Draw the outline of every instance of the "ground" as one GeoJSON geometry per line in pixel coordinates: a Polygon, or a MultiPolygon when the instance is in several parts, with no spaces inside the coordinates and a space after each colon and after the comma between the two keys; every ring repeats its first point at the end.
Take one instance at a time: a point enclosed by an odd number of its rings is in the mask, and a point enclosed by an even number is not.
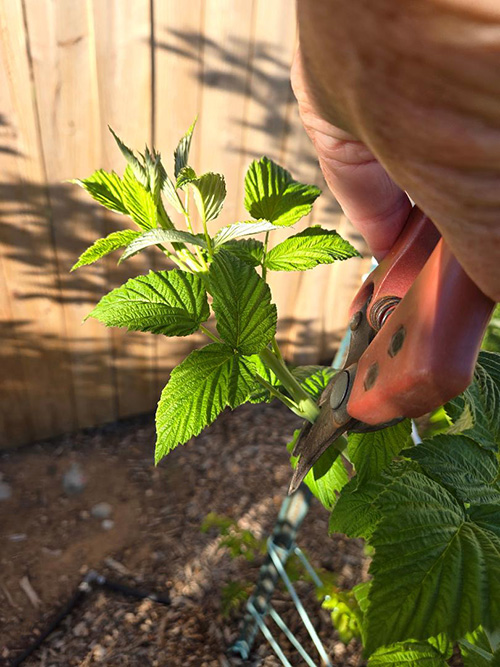
{"type": "MultiPolygon", "coordinates": [[[[255,665],[269,667],[281,664],[260,634],[248,662],[227,656],[227,649],[237,639],[243,608],[224,616],[221,606],[221,591],[229,581],[256,582],[260,560],[231,559],[226,548],[221,548],[217,531],[202,532],[200,527],[208,512],[235,518],[239,526],[265,538],[271,531],[291,477],[285,444],[300,421],[278,404],[254,406],[243,406],[232,413],[225,412],[212,427],[184,447],[178,447],[158,468],[153,465],[154,427],[152,415],[1,454],[0,469],[12,497],[0,502],[0,628],[0,663],[8,665],[28,647],[73,594],[87,571],[93,569],[120,583],[164,594],[168,589],[172,601],[168,607],[148,600],[138,601],[107,591],[92,591],[23,665],[48,667],[101,665],[153,667],[255,665]],[[71,479],[76,473],[78,493],[71,493],[71,479]],[[108,503],[98,519],[98,503],[108,503]]],[[[328,513],[314,501],[297,538],[315,565],[335,573],[337,586],[349,588],[366,577],[367,564],[361,542],[328,535],[328,513]]],[[[326,611],[320,609],[311,584],[299,581],[298,590],[335,665],[362,665],[359,646],[353,641],[346,647],[338,638],[326,611]]],[[[287,593],[279,591],[275,597],[277,609],[320,663],[287,593]]],[[[305,664],[282,635],[279,640],[292,665],[305,664]]]]}

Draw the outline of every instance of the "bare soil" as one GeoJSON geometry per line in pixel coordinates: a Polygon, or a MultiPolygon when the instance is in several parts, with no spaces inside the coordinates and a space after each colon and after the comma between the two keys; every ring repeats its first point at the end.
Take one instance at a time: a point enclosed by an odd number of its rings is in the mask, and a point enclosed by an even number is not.
{"type": "MultiPolygon", "coordinates": [[[[243,406],[232,414],[226,413],[209,429],[184,447],[178,447],[158,468],[153,465],[154,427],[151,416],[84,432],[2,454],[0,463],[4,481],[12,486],[12,498],[0,502],[0,661],[7,666],[29,646],[70,598],[90,567],[118,582],[163,594],[168,590],[172,599],[169,606],[99,590],[90,593],[23,665],[45,667],[104,664],[113,666],[254,665],[280,665],[268,643],[259,634],[251,657],[246,663],[226,653],[238,635],[243,607],[223,616],[220,591],[232,580],[256,582],[261,559],[231,558],[226,548],[221,548],[217,531],[201,532],[200,527],[208,511],[231,517],[260,538],[270,534],[289,482],[290,470],[285,443],[299,422],[278,404],[258,406],[243,406]],[[81,466],[87,479],[84,491],[70,496],[63,490],[62,476],[75,461],[81,466]],[[111,527],[91,515],[92,506],[103,501],[112,505],[111,527]]],[[[315,501],[299,533],[298,543],[306,550],[315,566],[336,572],[338,586],[350,587],[367,576],[360,542],[326,534],[328,514],[315,501]]],[[[327,612],[320,609],[311,585],[300,581],[297,588],[335,665],[361,665],[359,646],[353,641],[347,647],[338,639],[327,612]]],[[[276,607],[312,654],[317,657],[288,595],[279,590],[275,597],[276,607]]],[[[292,665],[304,664],[286,639],[276,634],[292,665]]]]}

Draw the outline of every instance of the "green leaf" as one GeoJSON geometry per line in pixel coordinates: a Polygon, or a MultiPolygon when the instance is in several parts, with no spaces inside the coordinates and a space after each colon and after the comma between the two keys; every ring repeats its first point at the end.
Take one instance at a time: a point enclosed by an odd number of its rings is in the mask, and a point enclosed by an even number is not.
{"type": "Polygon", "coordinates": [[[348,437],[348,455],[355,468],[360,484],[368,479],[377,477],[391,462],[394,457],[411,443],[411,424],[409,420],[404,420],[396,425],[369,433],[350,433],[348,437]]]}
{"type": "Polygon", "coordinates": [[[265,219],[279,226],[291,226],[311,211],[314,202],[321,192],[316,186],[302,184],[294,180],[289,172],[267,158],[253,161],[249,167],[245,179],[245,207],[252,217],[259,219],[265,219]]]}
{"type": "Polygon", "coordinates": [[[368,667],[383,667],[387,666],[396,667],[446,667],[447,663],[444,657],[437,649],[427,642],[419,642],[409,641],[380,648],[369,658],[368,667]]]}
{"type": "Polygon", "coordinates": [[[472,383],[459,399],[454,399],[448,406],[447,411],[451,408],[450,417],[456,422],[450,432],[455,432],[459,427],[464,435],[468,435],[484,447],[497,450],[500,443],[500,421],[498,417],[500,410],[500,353],[481,351],[479,356],[472,383]],[[457,414],[462,404],[465,412],[457,420],[457,414]]]}
{"type": "MultiPolygon", "coordinates": [[[[277,389],[281,386],[281,382],[270,368],[262,362],[258,354],[255,354],[250,357],[255,373],[265,380],[268,384],[277,389]]],[[[270,391],[260,384],[258,383],[247,400],[251,403],[268,403],[272,401],[274,397],[271,395],[270,391]]]]}
{"type": "Polygon", "coordinates": [[[154,150],[151,153],[146,145],[145,156],[145,163],[148,179],[149,190],[156,205],[159,205],[162,190],[164,186],[167,175],[161,160],[161,155],[154,150]]]}
{"type": "Polygon", "coordinates": [[[328,384],[332,377],[336,375],[338,371],[330,366],[307,365],[305,366],[299,366],[293,369],[292,373],[306,391],[317,401],[328,384]]]}
{"type": "MultiPolygon", "coordinates": [[[[337,495],[347,483],[349,478],[339,451],[332,446],[330,446],[313,466],[304,479],[304,482],[313,494],[327,510],[331,511],[337,502],[337,495]]],[[[291,457],[296,459],[299,457],[291,457]]]]}
{"type": "MultiPolygon", "coordinates": [[[[500,538],[500,502],[472,506],[467,509],[467,514],[470,518],[470,519],[483,528],[490,531],[500,538]]],[[[500,622],[498,628],[500,631],[500,622]]]]}
{"type": "Polygon", "coordinates": [[[208,319],[210,313],[203,281],[199,275],[191,274],[178,270],[151,272],[146,275],[128,280],[124,285],[113,290],[101,299],[89,316],[99,320],[108,326],[124,327],[134,331],[147,331],[168,336],[186,336],[198,330],[200,324],[208,319]]]}
{"type": "Polygon", "coordinates": [[[221,248],[239,258],[240,260],[253,267],[259,266],[262,261],[264,253],[264,247],[262,242],[255,239],[244,239],[242,240],[235,240],[229,241],[222,246],[218,246],[215,250],[216,252],[221,248]]]}
{"type": "Polygon", "coordinates": [[[277,316],[276,306],[272,304],[270,288],[254,269],[229,253],[220,251],[215,255],[209,271],[209,279],[210,291],[213,297],[213,307],[217,320],[217,329],[221,337],[234,349],[245,355],[258,354],[271,340],[275,333],[277,316]]]}
{"type": "Polygon", "coordinates": [[[481,447],[468,437],[452,435],[438,435],[404,452],[404,455],[418,462],[427,475],[442,484],[461,501],[474,504],[483,503],[500,502],[500,492],[493,485],[498,473],[498,461],[494,453],[481,447]]]}
{"type": "Polygon", "coordinates": [[[220,174],[209,172],[189,182],[189,185],[193,187],[194,199],[201,217],[206,222],[217,218],[222,208],[226,195],[226,189],[224,177],[220,174]]]}
{"type": "Polygon", "coordinates": [[[174,153],[174,174],[176,179],[178,177],[181,170],[188,165],[189,154],[193,132],[198,118],[195,119],[187,131],[180,140],[174,153]]]}
{"type": "Polygon", "coordinates": [[[105,237],[97,240],[81,254],[78,260],[74,265],[71,270],[72,271],[82,266],[91,264],[106,255],[117,249],[128,246],[131,243],[141,234],[132,230],[121,230],[112,233],[105,237]]]}
{"type": "Polygon", "coordinates": [[[194,180],[196,180],[197,176],[195,171],[192,167],[188,166],[184,166],[180,171],[177,177],[176,184],[175,188],[183,188],[194,180]]]}
{"type": "Polygon", "coordinates": [[[375,553],[370,570],[373,580],[369,597],[370,602],[366,619],[366,648],[369,654],[381,646],[403,641],[408,637],[423,639],[445,632],[453,641],[481,624],[488,628],[496,626],[500,617],[500,539],[493,533],[468,519],[462,504],[437,483],[420,473],[411,471],[396,479],[383,495],[381,507],[383,513],[371,540],[375,553]]]}
{"type": "Polygon", "coordinates": [[[175,230],[153,229],[138,236],[128,247],[121,257],[120,262],[127,259],[144,249],[153,245],[178,242],[183,243],[187,243],[199,246],[203,248],[207,248],[205,240],[196,235],[191,234],[187,232],[175,230]]]}
{"type": "Polygon", "coordinates": [[[266,257],[265,264],[269,270],[280,271],[302,271],[314,268],[320,264],[329,264],[339,260],[343,260],[360,255],[349,242],[345,240],[334,230],[327,230],[314,226],[286,239],[269,251],[266,257]]]}
{"type": "Polygon", "coordinates": [[[179,444],[184,444],[192,437],[199,434],[203,428],[213,422],[223,409],[227,406],[234,408],[243,403],[253,389],[254,382],[252,376],[251,362],[238,355],[227,345],[215,343],[193,352],[178,366],[172,371],[170,379],[162,393],[156,414],[156,424],[157,438],[155,456],[156,463],[179,444]]]}
{"type": "Polygon", "coordinates": [[[369,480],[362,485],[358,485],[358,479],[355,477],[344,487],[331,514],[329,524],[329,532],[343,533],[352,538],[362,537],[369,540],[382,515],[378,507],[380,495],[385,491],[389,484],[381,477],[369,480]]]}
{"type": "Polygon", "coordinates": [[[115,133],[112,128],[108,126],[108,128],[112,134],[123,156],[124,156],[134,175],[143,186],[147,188],[148,180],[146,170],[144,166],[135,155],[133,151],[125,145],[115,133]]]}
{"type": "Polygon", "coordinates": [[[275,225],[265,220],[249,221],[235,223],[222,228],[218,231],[214,238],[214,248],[222,245],[233,239],[249,235],[257,234],[272,231],[279,228],[275,225]]]}
{"type": "Polygon", "coordinates": [[[157,227],[157,208],[152,195],[136,178],[130,166],[127,166],[122,180],[123,190],[123,199],[130,216],[139,227],[144,230],[148,230],[157,227]]]}
{"type": "Polygon", "coordinates": [[[107,172],[101,169],[96,171],[89,177],[85,179],[75,179],[71,181],[86,190],[91,196],[97,202],[108,209],[126,215],[128,211],[123,201],[122,194],[122,185],[121,180],[115,172],[107,172]]]}
{"type": "Polygon", "coordinates": [[[486,634],[482,628],[478,628],[473,632],[467,633],[459,642],[460,650],[465,667],[491,667],[491,661],[493,657],[491,647],[486,634]]]}

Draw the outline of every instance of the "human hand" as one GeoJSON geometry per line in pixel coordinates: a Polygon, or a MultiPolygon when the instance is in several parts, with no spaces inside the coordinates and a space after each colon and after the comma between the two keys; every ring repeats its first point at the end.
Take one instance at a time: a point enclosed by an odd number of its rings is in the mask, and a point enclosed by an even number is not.
{"type": "Polygon", "coordinates": [[[381,259],[395,241],[412,207],[408,195],[432,219],[466,271],[486,294],[496,301],[500,301],[500,6],[493,0],[476,0],[473,8],[463,0],[422,0],[415,2],[358,0],[354,3],[343,0],[298,0],[300,47],[292,71],[292,83],[303,122],[315,146],[326,181],[351,221],[362,232],[375,256],[381,259]]]}

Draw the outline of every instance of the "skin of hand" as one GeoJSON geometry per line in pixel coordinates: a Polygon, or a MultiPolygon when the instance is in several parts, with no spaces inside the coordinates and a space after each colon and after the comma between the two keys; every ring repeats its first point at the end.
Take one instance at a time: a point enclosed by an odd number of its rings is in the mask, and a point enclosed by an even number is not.
{"type": "Polygon", "coordinates": [[[304,126],[315,146],[325,179],[349,218],[366,239],[374,255],[381,259],[395,241],[412,207],[408,195],[431,218],[468,274],[489,297],[500,302],[500,2],[493,0],[298,0],[299,47],[292,70],[292,84],[304,126]]]}

